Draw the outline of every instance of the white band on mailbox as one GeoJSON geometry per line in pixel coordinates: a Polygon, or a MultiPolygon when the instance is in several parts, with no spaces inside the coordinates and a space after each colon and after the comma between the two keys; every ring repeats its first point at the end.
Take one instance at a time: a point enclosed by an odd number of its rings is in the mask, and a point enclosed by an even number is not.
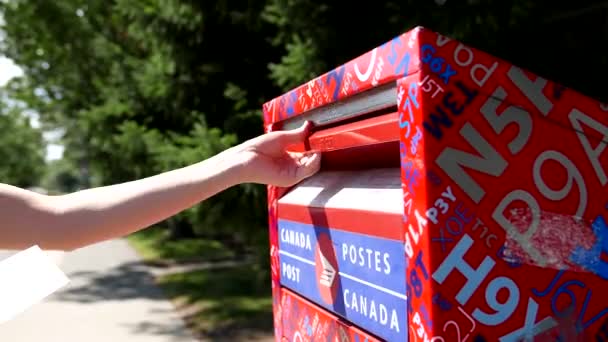
{"type": "Polygon", "coordinates": [[[38,246],[33,246],[4,260],[0,261],[0,324],[7,322],[67,284],[69,279],[38,246]]]}
{"type": "Polygon", "coordinates": [[[383,168],[381,169],[371,169],[363,173],[348,171],[323,171],[305,180],[281,198],[278,203],[315,207],[362,210],[389,213],[402,213],[404,204],[400,168],[383,168]]]}

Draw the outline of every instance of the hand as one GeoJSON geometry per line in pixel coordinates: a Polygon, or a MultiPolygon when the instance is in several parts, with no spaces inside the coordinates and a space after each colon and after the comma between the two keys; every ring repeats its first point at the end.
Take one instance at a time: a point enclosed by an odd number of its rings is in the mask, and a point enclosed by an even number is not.
{"type": "Polygon", "coordinates": [[[307,152],[301,153],[287,151],[288,147],[304,142],[308,135],[311,124],[307,122],[299,128],[292,130],[270,132],[247,141],[235,147],[234,156],[239,162],[243,181],[285,187],[291,186],[315,174],[320,168],[321,157],[320,153],[307,152]]]}

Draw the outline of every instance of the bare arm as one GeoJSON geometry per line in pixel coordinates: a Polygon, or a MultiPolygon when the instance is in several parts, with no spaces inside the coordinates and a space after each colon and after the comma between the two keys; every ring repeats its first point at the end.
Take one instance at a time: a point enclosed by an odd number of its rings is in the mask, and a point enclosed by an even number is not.
{"type": "Polygon", "coordinates": [[[0,183],[0,249],[22,249],[36,244],[44,249],[71,250],[105,240],[124,236],[159,222],[208,198],[234,185],[245,182],[282,185],[293,184],[319,170],[320,157],[316,155],[289,154],[285,150],[286,146],[300,142],[305,136],[305,127],[294,131],[269,134],[254,139],[199,163],[147,178],[126,183],[84,190],[70,194],[57,196],[48,196],[0,183]]]}
{"type": "Polygon", "coordinates": [[[237,175],[236,162],[225,155],[220,154],[203,162],[140,180],[104,187],[94,188],[59,196],[47,196],[7,185],[0,185],[0,216],[2,220],[0,234],[0,248],[21,249],[37,244],[44,249],[70,250],[100,241],[127,235],[137,230],[150,226],[194,205],[239,182],[237,175]]]}

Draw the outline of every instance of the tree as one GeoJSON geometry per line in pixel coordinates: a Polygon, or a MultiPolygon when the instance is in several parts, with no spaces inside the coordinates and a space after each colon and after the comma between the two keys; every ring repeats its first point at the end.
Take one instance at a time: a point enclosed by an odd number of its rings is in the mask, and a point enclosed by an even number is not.
{"type": "Polygon", "coordinates": [[[608,33],[606,26],[608,7],[604,0],[588,0],[558,3],[551,1],[514,0],[510,1],[498,0],[437,1],[421,0],[386,1],[374,5],[354,6],[351,2],[340,0],[330,2],[311,0],[269,0],[262,16],[279,28],[273,39],[274,43],[284,48],[285,55],[272,66],[271,78],[285,91],[337,66],[416,26],[423,26],[510,61],[522,67],[593,97],[608,103],[608,93],[601,87],[607,74],[608,58],[603,50],[608,43],[608,33]]]}
{"type": "Polygon", "coordinates": [[[70,193],[79,190],[82,186],[82,181],[76,166],[66,159],[51,160],[47,165],[46,172],[42,181],[42,187],[53,193],[70,193]]]}
{"type": "Polygon", "coordinates": [[[40,180],[45,170],[45,145],[40,131],[32,126],[29,119],[19,110],[15,108],[9,108],[5,105],[0,103],[0,141],[0,160],[2,160],[2,164],[0,164],[0,182],[9,184],[20,187],[27,188],[39,185],[40,180]]]}

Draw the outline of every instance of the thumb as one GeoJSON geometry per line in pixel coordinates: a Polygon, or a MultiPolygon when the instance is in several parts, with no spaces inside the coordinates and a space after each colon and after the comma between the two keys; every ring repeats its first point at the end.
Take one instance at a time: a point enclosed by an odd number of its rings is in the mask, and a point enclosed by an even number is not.
{"type": "Polygon", "coordinates": [[[285,145],[289,145],[301,143],[305,141],[309,134],[313,124],[309,121],[307,121],[298,128],[290,130],[284,131],[279,131],[281,135],[281,140],[285,145]]]}

